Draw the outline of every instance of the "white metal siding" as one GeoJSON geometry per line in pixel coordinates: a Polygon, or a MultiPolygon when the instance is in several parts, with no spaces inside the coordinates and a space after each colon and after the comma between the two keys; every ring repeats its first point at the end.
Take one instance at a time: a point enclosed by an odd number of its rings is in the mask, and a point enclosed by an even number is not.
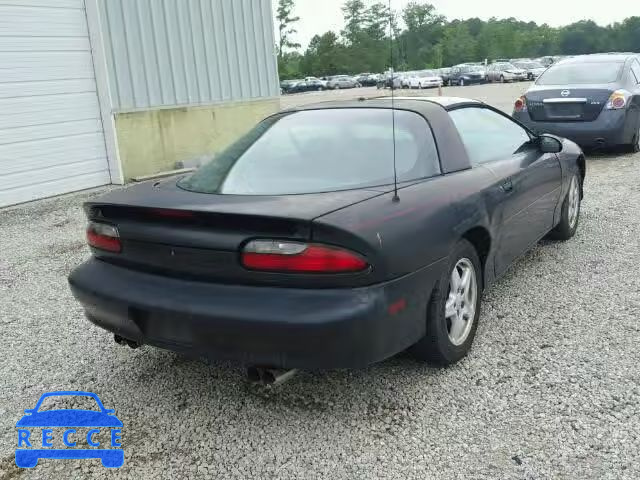
{"type": "Polygon", "coordinates": [[[200,105],[274,97],[279,96],[279,90],[271,0],[99,0],[101,22],[103,31],[113,106],[116,111],[122,111],[190,105],[200,105]]]}
{"type": "Polygon", "coordinates": [[[83,0],[0,0],[0,206],[8,205],[111,183],[110,179],[91,53],[91,49],[83,0]]]}

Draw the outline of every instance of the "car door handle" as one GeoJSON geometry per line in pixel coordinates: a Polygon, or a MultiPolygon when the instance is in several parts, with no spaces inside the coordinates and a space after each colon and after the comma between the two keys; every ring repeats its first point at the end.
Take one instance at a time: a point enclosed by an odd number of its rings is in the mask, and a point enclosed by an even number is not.
{"type": "Polygon", "coordinates": [[[511,193],[513,190],[513,183],[511,179],[508,179],[503,182],[500,187],[503,192],[506,193],[511,193]]]}

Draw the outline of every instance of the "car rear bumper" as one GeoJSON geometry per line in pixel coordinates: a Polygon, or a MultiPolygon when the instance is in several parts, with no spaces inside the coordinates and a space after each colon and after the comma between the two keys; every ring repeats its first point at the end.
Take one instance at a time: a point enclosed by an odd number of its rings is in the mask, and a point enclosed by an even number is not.
{"type": "Polygon", "coordinates": [[[159,276],[125,269],[92,258],[72,272],[69,281],[73,294],[82,304],[89,320],[101,327],[127,339],[168,349],[212,358],[238,361],[242,364],[286,368],[340,368],[361,367],[380,361],[406,349],[424,336],[426,324],[426,305],[440,268],[438,263],[396,280],[364,288],[346,289],[304,289],[214,284],[159,276]]]}
{"type": "Polygon", "coordinates": [[[611,147],[631,143],[630,131],[625,130],[627,123],[627,110],[603,110],[595,121],[587,122],[556,122],[536,121],[532,120],[528,112],[514,112],[513,117],[537,133],[548,133],[570,139],[582,147],[611,147]]]}
{"type": "Polygon", "coordinates": [[[525,81],[528,79],[527,74],[513,74],[504,72],[500,74],[500,77],[505,77],[503,78],[507,81],[525,81]]]}
{"type": "Polygon", "coordinates": [[[421,86],[423,88],[434,88],[442,86],[443,82],[441,81],[425,81],[427,82],[422,82],[412,85],[412,88],[417,88],[421,86]]]}
{"type": "Polygon", "coordinates": [[[481,84],[486,82],[486,79],[483,77],[479,77],[481,78],[463,78],[464,83],[468,85],[475,84],[481,84]]]}

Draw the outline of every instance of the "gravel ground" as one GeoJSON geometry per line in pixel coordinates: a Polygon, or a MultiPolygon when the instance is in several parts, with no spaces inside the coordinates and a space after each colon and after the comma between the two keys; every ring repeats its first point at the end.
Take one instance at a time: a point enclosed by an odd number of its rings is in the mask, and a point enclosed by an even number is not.
{"type": "MultiPolygon", "coordinates": [[[[87,192],[0,210],[0,321],[4,338],[0,367],[0,479],[69,477],[74,478],[209,478],[400,479],[640,479],[640,365],[637,343],[640,327],[640,279],[633,266],[640,264],[640,196],[640,155],[612,155],[590,156],[584,208],[578,235],[567,243],[542,242],[485,294],[479,330],[470,356],[451,369],[437,370],[401,356],[363,370],[302,373],[286,384],[269,390],[247,384],[239,367],[196,360],[147,347],[135,351],[116,345],[109,334],[88,323],[67,289],[66,275],[89,255],[83,239],[84,218],[79,204],[96,192],[87,192]],[[96,392],[124,423],[125,466],[117,471],[105,470],[98,461],[43,461],[32,471],[14,467],[15,424],[25,408],[32,408],[41,393],[54,390],[86,390],[96,392]]],[[[504,86],[470,87],[490,98],[504,86]]],[[[499,103],[507,106],[523,86],[515,84],[499,103]]]]}

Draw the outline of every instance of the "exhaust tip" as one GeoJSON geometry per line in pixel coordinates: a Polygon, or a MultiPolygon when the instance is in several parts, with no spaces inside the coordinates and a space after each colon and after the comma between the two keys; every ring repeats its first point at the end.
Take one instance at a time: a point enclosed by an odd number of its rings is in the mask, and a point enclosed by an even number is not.
{"type": "Polygon", "coordinates": [[[252,366],[247,368],[247,378],[251,383],[263,385],[265,386],[278,385],[286,382],[295,376],[298,372],[296,369],[288,370],[252,366]]]}
{"type": "Polygon", "coordinates": [[[114,341],[119,345],[124,346],[128,346],[132,349],[136,349],[140,347],[142,345],[141,344],[132,340],[127,339],[116,334],[114,334],[114,341]]]}

